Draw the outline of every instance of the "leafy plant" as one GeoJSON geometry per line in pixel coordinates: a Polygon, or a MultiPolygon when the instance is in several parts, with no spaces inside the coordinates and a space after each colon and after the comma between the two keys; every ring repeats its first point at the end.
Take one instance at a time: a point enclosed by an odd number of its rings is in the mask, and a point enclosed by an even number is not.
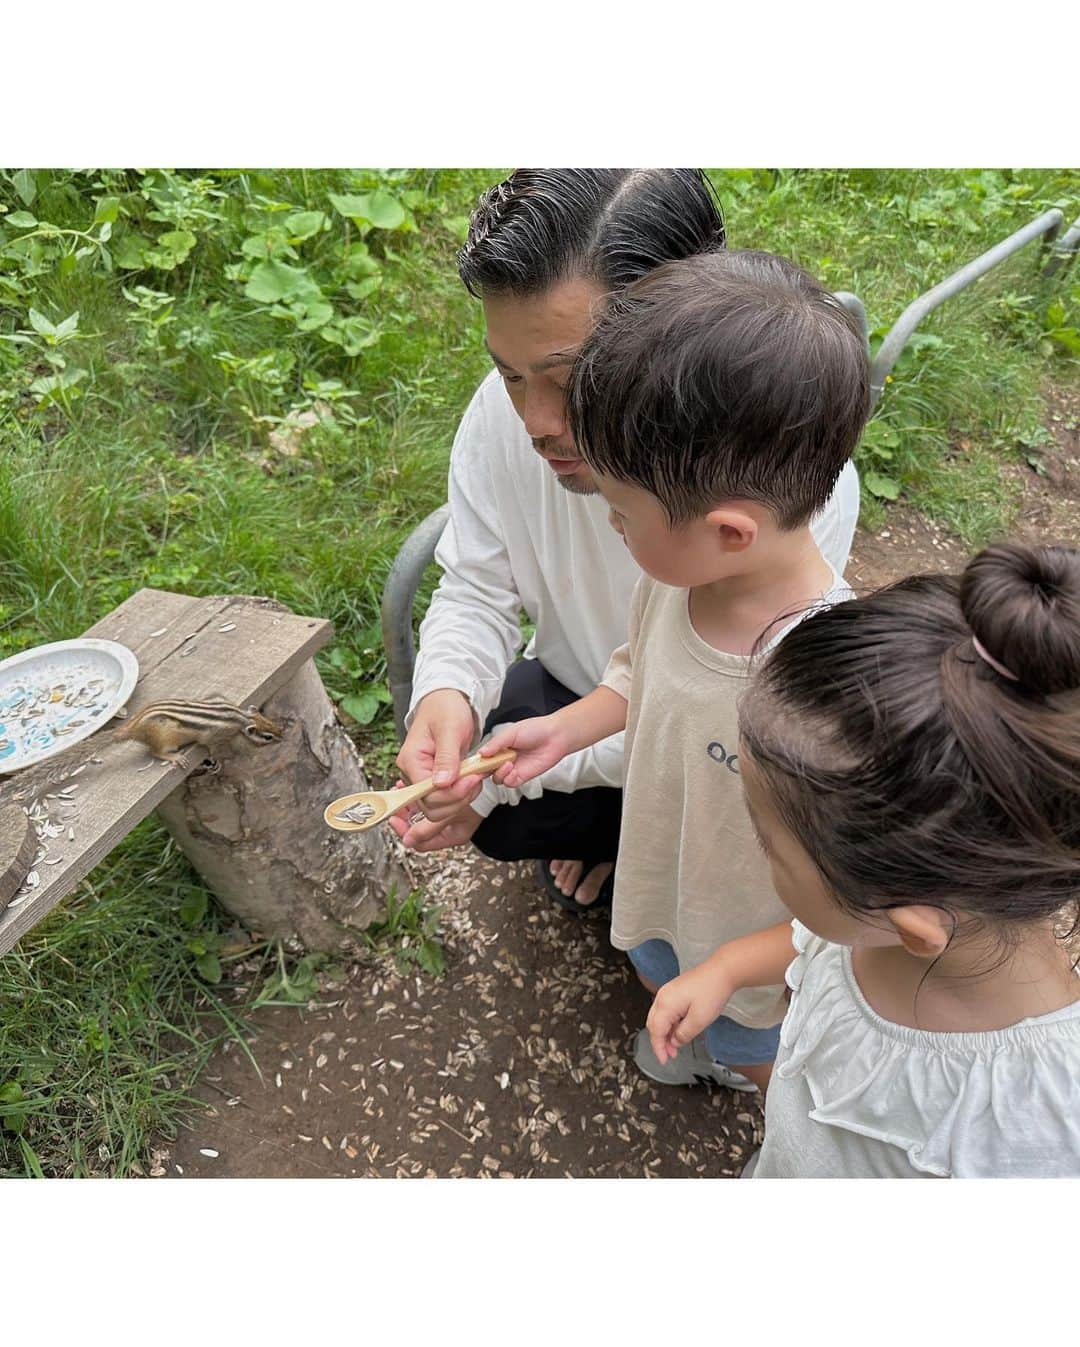
{"type": "MultiPolygon", "coordinates": [[[[1064,300],[1057,297],[1047,305],[1043,320],[1043,338],[1045,345],[1051,349],[1058,347],[1071,356],[1080,356],[1080,318],[1073,320],[1064,300]]],[[[1076,285],[1070,292],[1071,306],[1080,313],[1080,285],[1076,285]]]]}
{"type": "Polygon", "coordinates": [[[320,991],[320,978],[324,977],[338,982],[345,977],[345,970],[326,953],[307,954],[290,960],[279,941],[276,951],[276,971],[266,980],[253,1004],[253,1008],[265,1005],[305,1005],[316,999],[320,991]]]}
{"type": "Polygon", "coordinates": [[[365,657],[373,653],[372,647],[366,647],[362,654],[350,646],[338,645],[331,652],[328,658],[331,666],[345,676],[354,689],[339,698],[339,706],[360,725],[367,726],[373,722],[383,708],[392,704],[392,697],[386,685],[368,682],[368,668],[365,657]]]}
{"type": "Polygon", "coordinates": [[[862,437],[857,455],[862,484],[872,495],[891,502],[899,497],[901,489],[900,483],[887,470],[896,455],[900,439],[898,432],[890,423],[880,418],[875,418],[868,423],[862,437]]]}
{"type": "Polygon", "coordinates": [[[209,983],[216,984],[222,980],[222,970],[220,954],[224,941],[220,932],[206,925],[208,909],[208,895],[204,888],[193,886],[185,896],[179,907],[180,920],[189,932],[184,941],[186,950],[194,956],[195,966],[199,976],[209,983]]]}
{"type": "Polygon", "coordinates": [[[377,951],[391,950],[399,971],[405,972],[415,967],[436,977],[441,977],[445,970],[445,954],[438,938],[440,907],[425,905],[423,890],[415,889],[399,902],[393,890],[388,895],[385,915],[367,928],[364,937],[370,948],[377,951]]]}

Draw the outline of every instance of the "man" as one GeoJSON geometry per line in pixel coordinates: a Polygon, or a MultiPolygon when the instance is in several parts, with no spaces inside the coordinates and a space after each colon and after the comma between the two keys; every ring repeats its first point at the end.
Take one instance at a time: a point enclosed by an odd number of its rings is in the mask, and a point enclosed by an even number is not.
{"type": "MultiPolygon", "coordinates": [[[[449,486],[451,517],[435,554],[444,574],[421,628],[407,736],[396,762],[408,781],[431,775],[444,787],[425,798],[419,821],[397,818],[392,825],[407,845],[425,851],[473,842],[486,854],[501,860],[538,859],[542,879],[553,898],[576,912],[609,904],[621,813],[622,735],[616,735],[568,759],[520,791],[457,775],[461,757],[494,724],[551,712],[593,690],[613,650],[625,642],[630,595],[640,573],[608,519],[589,470],[578,457],[565,420],[564,390],[571,363],[611,293],[665,262],[725,247],[720,203],[704,174],[689,169],[520,169],[481,198],[459,258],[460,278],[484,306],[487,345],[495,367],[478,389],[459,427],[451,458],[449,486]],[[536,628],[523,660],[513,663],[521,642],[519,612],[523,609],[536,628]]],[[[825,557],[844,571],[859,509],[858,475],[850,462],[812,530],[825,557]]]]}

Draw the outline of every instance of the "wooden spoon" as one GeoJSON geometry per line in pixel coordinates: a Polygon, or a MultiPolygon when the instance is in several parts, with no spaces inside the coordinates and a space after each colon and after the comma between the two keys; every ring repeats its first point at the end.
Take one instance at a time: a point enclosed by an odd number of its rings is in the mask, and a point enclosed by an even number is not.
{"type": "MultiPolygon", "coordinates": [[[[335,800],[324,811],[325,822],[332,828],[343,831],[364,831],[376,826],[405,806],[423,798],[437,788],[432,777],[412,785],[389,791],[371,791],[348,795],[335,800]]],[[[459,776],[488,774],[517,757],[516,750],[511,749],[488,757],[477,754],[463,761],[460,766],[459,776]]]]}

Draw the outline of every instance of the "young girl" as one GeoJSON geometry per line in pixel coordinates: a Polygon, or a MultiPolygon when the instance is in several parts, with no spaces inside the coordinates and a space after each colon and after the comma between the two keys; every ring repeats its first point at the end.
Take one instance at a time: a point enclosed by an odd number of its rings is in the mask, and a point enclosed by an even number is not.
{"type": "Polygon", "coordinates": [[[761,667],[740,707],[742,780],[777,891],[796,921],[730,943],[658,992],[648,1023],[653,1049],[663,1062],[694,1037],[738,987],[774,983],[786,964],[790,1003],[766,1106],[766,1138],[753,1177],[1080,1177],[1080,986],[1073,943],[1080,929],[1080,551],[1003,544],[984,550],[959,577],[920,576],[810,617],[792,630],[761,667]]]}

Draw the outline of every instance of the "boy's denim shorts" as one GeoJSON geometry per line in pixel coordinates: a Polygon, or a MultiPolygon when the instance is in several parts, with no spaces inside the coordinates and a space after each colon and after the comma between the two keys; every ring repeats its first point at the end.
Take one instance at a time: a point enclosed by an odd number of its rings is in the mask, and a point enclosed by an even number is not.
{"type": "MultiPolygon", "coordinates": [[[[774,1061],[777,1056],[781,1024],[765,1029],[748,1028],[725,1016],[721,1016],[704,1030],[706,1047],[714,1060],[729,1066],[766,1064],[774,1061]]],[[[675,951],[667,941],[652,938],[626,952],[636,970],[650,982],[659,987],[678,976],[680,971],[675,951]]]]}

